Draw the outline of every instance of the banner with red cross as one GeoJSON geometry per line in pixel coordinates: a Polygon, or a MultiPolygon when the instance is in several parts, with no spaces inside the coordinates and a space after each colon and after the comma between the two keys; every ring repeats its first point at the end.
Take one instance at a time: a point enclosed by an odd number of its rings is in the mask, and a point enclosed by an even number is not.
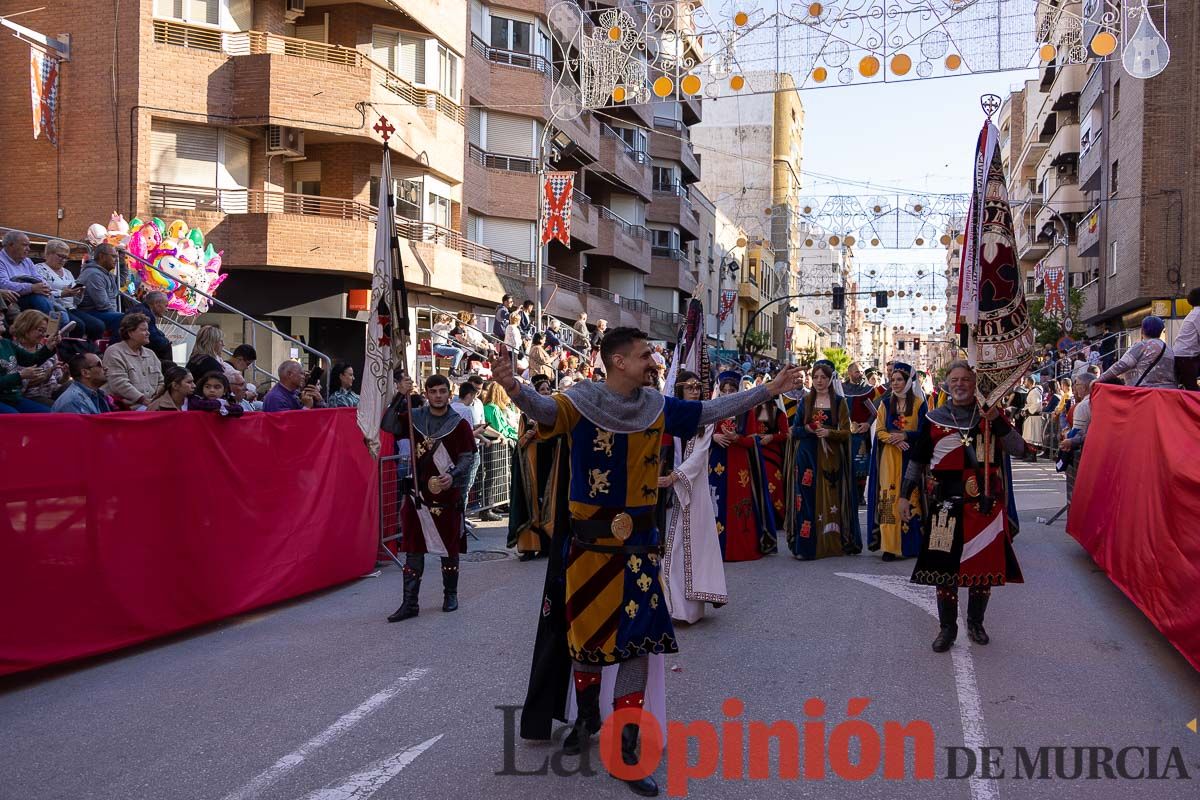
{"type": "Polygon", "coordinates": [[[573,189],[575,176],[575,172],[551,172],[545,174],[542,199],[543,211],[543,228],[541,232],[541,243],[545,244],[556,239],[569,249],[570,245],[570,219],[573,189]]]}
{"type": "Polygon", "coordinates": [[[1045,267],[1042,274],[1044,285],[1044,314],[1048,317],[1056,319],[1063,319],[1067,316],[1066,277],[1066,270],[1064,266],[1045,267]]]}
{"type": "Polygon", "coordinates": [[[737,289],[727,289],[722,291],[718,313],[718,319],[722,322],[727,318],[733,309],[737,295],[737,289]]]}

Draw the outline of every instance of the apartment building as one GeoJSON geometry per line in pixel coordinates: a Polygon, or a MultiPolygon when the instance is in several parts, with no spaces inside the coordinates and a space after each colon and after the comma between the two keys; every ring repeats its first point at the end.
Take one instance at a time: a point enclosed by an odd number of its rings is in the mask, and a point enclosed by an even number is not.
{"type": "MultiPolygon", "coordinates": [[[[537,171],[543,157],[549,169],[576,172],[570,249],[554,241],[545,248],[546,311],[572,320],[585,311],[590,319],[642,327],[658,338],[674,339],[681,309],[697,285],[696,262],[703,247],[693,185],[700,177],[700,163],[690,142],[689,130],[700,118],[700,101],[684,96],[638,103],[619,102],[569,118],[554,118],[551,101],[560,66],[579,54],[558,52],[546,18],[553,3],[516,0],[471,0],[468,57],[468,155],[466,169],[466,232],[467,239],[525,262],[535,260],[538,207],[537,171]]],[[[676,43],[695,59],[700,55],[700,39],[692,34],[690,3],[681,2],[673,19],[676,43]]],[[[644,19],[644,8],[635,2],[608,3],[636,21],[644,19]]],[[[517,278],[501,276],[514,293],[522,291],[517,278]]],[[[657,75],[649,68],[645,78],[652,82],[657,75]]]]}
{"type": "MultiPolygon", "coordinates": [[[[1172,302],[1200,283],[1200,166],[1200,147],[1194,129],[1194,114],[1188,113],[1200,100],[1200,84],[1195,79],[1200,66],[1193,42],[1200,23],[1200,10],[1195,3],[1170,3],[1165,28],[1160,17],[1154,16],[1171,49],[1171,62],[1164,72],[1148,80],[1139,80],[1126,73],[1120,61],[1092,63],[1083,84],[1079,105],[1081,115],[1079,177],[1087,209],[1076,230],[1083,291],[1082,320],[1091,334],[1135,328],[1151,312],[1168,318],[1168,336],[1188,309],[1185,301],[1172,302]]],[[[1084,31],[1085,40],[1096,32],[1089,24],[1084,31]]]]}
{"type": "Polygon", "coordinates": [[[797,303],[766,304],[771,300],[797,291],[802,284],[799,255],[805,233],[799,211],[800,179],[804,118],[803,106],[790,75],[770,72],[746,72],[744,89],[737,93],[725,85],[718,96],[704,98],[704,119],[692,132],[692,138],[704,159],[705,168],[699,188],[746,234],[748,244],[747,267],[739,276],[737,320],[739,337],[751,319],[770,344],[763,352],[770,357],[787,361],[794,346],[786,334],[799,329],[800,314],[787,311],[797,303]]]}
{"type": "MultiPolygon", "coordinates": [[[[118,16],[96,13],[91,4],[66,0],[24,17],[27,24],[52,33],[71,33],[73,58],[62,70],[61,148],[28,140],[28,97],[14,90],[5,97],[4,134],[9,156],[31,179],[30,191],[4,193],[0,215],[9,224],[80,239],[89,222],[106,221],[111,212],[184,220],[225,253],[223,300],[322,350],[353,361],[362,358],[365,310],[372,260],[375,190],[378,185],[381,139],[373,127],[381,114],[396,128],[391,142],[405,274],[417,303],[442,302],[444,298],[497,298],[502,291],[491,253],[469,245],[461,231],[466,113],[461,103],[467,10],[449,1],[408,3],[403,10],[389,2],[304,3],[300,0],[149,0],[120,4],[118,16]],[[116,93],[110,88],[115,57],[116,93]]],[[[249,339],[237,317],[215,314],[204,319],[227,327],[226,341],[249,339]]],[[[0,50],[8,74],[23,74],[28,56],[19,47],[0,50]]]]}
{"type": "MultiPolygon", "coordinates": [[[[695,287],[695,245],[700,235],[690,187],[699,178],[699,163],[688,141],[688,127],[699,120],[699,100],[620,105],[570,121],[546,117],[557,58],[545,21],[548,3],[493,5],[465,0],[325,2],[305,0],[146,0],[122,4],[116,19],[71,0],[23,16],[25,24],[46,32],[72,34],[73,58],[62,71],[59,150],[29,137],[28,95],[6,94],[3,131],[10,161],[25,166],[0,203],[4,224],[75,238],[114,211],[198,226],[225,256],[221,299],[326,352],[355,361],[362,356],[382,139],[374,127],[380,115],[388,118],[401,254],[412,300],[423,309],[490,311],[505,292],[533,298],[538,157],[545,142],[551,168],[578,170],[570,249],[552,243],[545,252],[547,310],[572,321],[581,312],[672,338],[681,304],[695,287]],[[116,91],[110,80],[116,43],[116,91]]],[[[224,326],[228,343],[252,338],[235,316],[211,313],[202,320],[224,326]]],[[[8,75],[28,70],[25,47],[0,48],[8,75]]],[[[683,13],[677,16],[683,47],[699,48],[683,13]]]]}
{"type": "MultiPolygon", "coordinates": [[[[1200,190],[1191,178],[1200,159],[1184,108],[1200,94],[1193,77],[1197,64],[1188,39],[1200,20],[1195,4],[1171,3],[1165,32],[1172,49],[1172,62],[1163,73],[1146,81],[1129,76],[1119,60],[1093,60],[1085,65],[1059,65],[1055,59],[1044,65],[1039,76],[1011,93],[998,117],[1014,215],[1018,253],[1029,296],[1040,292],[1033,275],[1038,264],[1067,267],[1071,288],[1083,290],[1082,318],[1090,334],[1133,328],[1151,311],[1179,317],[1188,309],[1168,302],[1181,296],[1200,279],[1194,256],[1200,248],[1196,214],[1200,190]]],[[[1082,14],[1085,6],[1077,1],[1039,9],[1039,24],[1050,30],[1057,48],[1072,47],[1079,35],[1063,22],[1062,13],[1082,14]]],[[[1088,20],[1082,29],[1082,43],[1087,46],[1099,28],[1088,20]]]]}

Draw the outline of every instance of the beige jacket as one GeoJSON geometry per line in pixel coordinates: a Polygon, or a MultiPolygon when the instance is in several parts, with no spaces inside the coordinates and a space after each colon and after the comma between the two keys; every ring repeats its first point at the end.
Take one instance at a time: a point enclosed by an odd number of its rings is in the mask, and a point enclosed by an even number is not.
{"type": "Polygon", "coordinates": [[[140,354],[135,354],[125,341],[111,346],[105,351],[103,362],[107,372],[108,381],[104,388],[107,393],[129,404],[136,404],[140,397],[152,398],[163,383],[161,364],[156,354],[148,348],[142,347],[140,354]]]}

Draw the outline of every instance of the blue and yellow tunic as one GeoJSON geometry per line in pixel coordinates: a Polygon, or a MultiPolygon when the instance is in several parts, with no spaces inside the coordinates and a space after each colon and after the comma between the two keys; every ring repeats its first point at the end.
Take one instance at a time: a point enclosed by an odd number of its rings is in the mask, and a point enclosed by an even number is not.
{"type": "Polygon", "coordinates": [[[573,537],[566,562],[566,611],[569,649],[573,660],[595,664],[610,664],[653,653],[674,653],[678,650],[660,579],[660,535],[653,522],[657,499],[661,441],[664,434],[685,438],[696,434],[702,404],[667,397],[654,423],[648,429],[626,434],[607,430],[590,420],[563,393],[552,396],[559,408],[554,426],[538,426],[541,438],[568,435],[570,455],[569,508],[572,520],[610,520],[620,513],[627,513],[637,521],[633,532],[625,542],[612,535],[582,542],[573,537]]]}

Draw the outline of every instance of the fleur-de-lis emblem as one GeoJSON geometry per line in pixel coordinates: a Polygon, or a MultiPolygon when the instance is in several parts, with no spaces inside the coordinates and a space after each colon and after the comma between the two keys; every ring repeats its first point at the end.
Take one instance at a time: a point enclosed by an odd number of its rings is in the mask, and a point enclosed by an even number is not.
{"type": "Polygon", "coordinates": [[[717,475],[721,475],[725,472],[725,468],[723,464],[719,463],[711,470],[717,475]]]}
{"type": "Polygon", "coordinates": [[[659,604],[659,599],[657,595],[652,595],[649,602],[652,609],[657,609],[659,604]]]}
{"type": "Polygon", "coordinates": [[[657,566],[658,562],[659,562],[659,558],[657,554],[652,553],[647,555],[647,559],[651,565],[657,566]]]}
{"type": "Polygon", "coordinates": [[[748,470],[739,470],[738,477],[738,481],[741,486],[744,487],[748,486],[750,482],[750,476],[748,470]]]}
{"type": "Polygon", "coordinates": [[[648,591],[652,583],[652,580],[648,574],[642,573],[636,582],[640,590],[644,592],[648,591]]]}
{"type": "Polygon", "coordinates": [[[627,565],[632,572],[637,573],[641,571],[642,559],[636,555],[631,555],[627,562],[627,565]]]}
{"type": "Polygon", "coordinates": [[[631,619],[635,617],[639,609],[638,605],[634,600],[630,600],[626,605],[624,610],[631,619]]]}
{"type": "Polygon", "coordinates": [[[589,474],[590,489],[589,494],[590,497],[595,497],[599,494],[607,494],[610,489],[609,477],[611,470],[606,470],[592,469],[589,474]]]}
{"type": "Polygon", "coordinates": [[[605,456],[611,457],[614,444],[614,431],[597,430],[593,445],[593,452],[603,452],[605,456]]]}

